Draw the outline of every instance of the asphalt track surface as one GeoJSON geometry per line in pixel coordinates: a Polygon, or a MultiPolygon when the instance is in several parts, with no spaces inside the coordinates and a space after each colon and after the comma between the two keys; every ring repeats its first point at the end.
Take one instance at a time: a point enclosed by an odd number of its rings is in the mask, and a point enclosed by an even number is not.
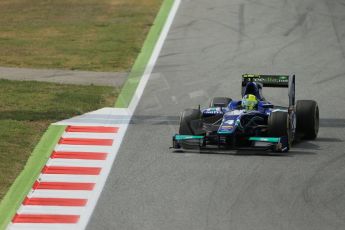
{"type": "Polygon", "coordinates": [[[126,79],[128,74],[123,72],[100,72],[82,71],[70,70],[48,69],[38,69],[22,68],[4,67],[0,67],[0,79],[16,80],[23,81],[37,81],[57,83],[66,84],[89,85],[110,86],[117,87],[121,87],[126,79]]]}
{"type": "MultiPolygon", "coordinates": [[[[173,230],[180,229],[198,230],[205,229],[257,230],[284,229],[345,229],[345,152],[344,147],[345,129],[345,2],[332,0],[325,1],[317,0],[253,0],[241,1],[219,0],[183,0],[157,63],[125,137],[123,143],[93,215],[87,229],[173,230]],[[195,107],[199,104],[207,106],[210,98],[223,95],[235,98],[240,98],[240,77],[242,73],[297,74],[297,99],[313,99],[319,102],[321,121],[318,140],[298,143],[286,156],[272,156],[259,152],[232,152],[228,154],[196,153],[175,153],[169,150],[171,136],[177,131],[178,115],[184,108],[195,107]]],[[[287,92],[280,90],[265,90],[263,95],[274,103],[287,102],[287,92]]]]}

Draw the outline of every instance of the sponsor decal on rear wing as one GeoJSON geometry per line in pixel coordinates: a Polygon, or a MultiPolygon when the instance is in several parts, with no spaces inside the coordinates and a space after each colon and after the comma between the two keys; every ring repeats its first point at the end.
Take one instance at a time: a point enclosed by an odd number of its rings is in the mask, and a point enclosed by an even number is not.
{"type": "Polygon", "coordinates": [[[289,104],[291,106],[295,105],[295,75],[270,75],[250,74],[243,74],[242,77],[242,87],[246,86],[248,82],[254,82],[259,83],[264,87],[273,87],[288,88],[289,104]]]}
{"type": "Polygon", "coordinates": [[[262,87],[286,87],[286,89],[289,85],[289,75],[268,75],[248,74],[243,74],[242,77],[242,86],[246,85],[248,81],[249,82],[255,82],[260,83],[264,86],[262,87]]]}

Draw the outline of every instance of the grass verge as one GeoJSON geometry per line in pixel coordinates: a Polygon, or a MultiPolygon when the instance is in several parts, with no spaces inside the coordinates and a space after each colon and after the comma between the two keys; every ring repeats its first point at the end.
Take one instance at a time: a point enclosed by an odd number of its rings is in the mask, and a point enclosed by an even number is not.
{"type": "Polygon", "coordinates": [[[142,46],[143,42],[161,4],[163,0],[85,0],[81,1],[69,0],[50,1],[44,0],[1,0],[0,5],[0,66],[5,66],[39,68],[57,68],[100,71],[127,71],[132,65],[142,46]]]}
{"type": "Polygon", "coordinates": [[[63,132],[64,132],[65,126],[50,126],[43,136],[38,144],[35,148],[26,164],[24,169],[14,182],[3,201],[0,204],[0,229],[5,229],[8,224],[13,216],[14,216],[22,201],[31,189],[34,182],[40,173],[42,169],[46,163],[50,155],[63,132]]]}

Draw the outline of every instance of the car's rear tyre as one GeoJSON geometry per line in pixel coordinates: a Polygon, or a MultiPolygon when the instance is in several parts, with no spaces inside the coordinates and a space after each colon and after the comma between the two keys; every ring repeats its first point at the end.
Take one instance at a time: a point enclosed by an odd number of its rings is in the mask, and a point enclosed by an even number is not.
{"type": "Polygon", "coordinates": [[[296,104],[296,131],[297,133],[302,135],[304,139],[307,139],[312,140],[316,138],[318,134],[319,126],[319,110],[317,102],[312,100],[298,100],[296,104]]]}
{"type": "Polygon", "coordinates": [[[289,117],[287,112],[281,111],[275,111],[277,112],[272,112],[268,120],[268,135],[271,137],[287,137],[288,143],[288,149],[290,149],[292,142],[292,137],[289,126],[289,117]]]}
{"type": "Polygon", "coordinates": [[[223,97],[216,97],[212,99],[210,103],[210,107],[227,107],[228,105],[232,100],[231,98],[223,97]]]}

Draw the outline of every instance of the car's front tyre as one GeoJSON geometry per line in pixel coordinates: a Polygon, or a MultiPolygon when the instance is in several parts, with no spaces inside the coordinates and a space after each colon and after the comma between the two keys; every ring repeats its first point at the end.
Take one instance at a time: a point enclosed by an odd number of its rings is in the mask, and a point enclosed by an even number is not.
{"type": "Polygon", "coordinates": [[[196,109],[187,109],[183,111],[181,115],[180,120],[179,134],[182,135],[195,135],[194,129],[192,125],[192,121],[198,120],[201,118],[201,114],[200,110],[196,109]]]}
{"type": "Polygon", "coordinates": [[[292,140],[293,142],[291,132],[289,126],[289,117],[288,112],[282,111],[275,111],[277,112],[272,112],[268,119],[268,135],[271,137],[287,137],[288,147],[287,151],[291,148],[292,140]]]}
{"type": "MultiPolygon", "coordinates": [[[[201,111],[197,109],[187,109],[182,112],[180,119],[179,135],[195,135],[199,134],[195,131],[200,130],[201,120],[201,111]]],[[[191,143],[187,141],[182,141],[180,144],[182,148],[187,149],[193,149],[199,146],[191,143]]]]}

